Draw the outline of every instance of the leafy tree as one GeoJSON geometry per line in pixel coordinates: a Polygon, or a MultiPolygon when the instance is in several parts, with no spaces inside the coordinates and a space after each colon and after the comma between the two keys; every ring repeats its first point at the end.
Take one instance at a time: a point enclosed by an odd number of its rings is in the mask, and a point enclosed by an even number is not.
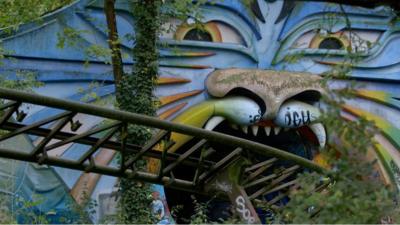
{"type": "MultiPolygon", "coordinates": [[[[374,125],[369,122],[362,119],[355,121],[345,121],[341,118],[340,111],[337,107],[343,102],[330,99],[330,106],[325,113],[324,123],[329,131],[335,131],[330,145],[324,151],[324,157],[331,169],[329,174],[325,175],[313,173],[304,173],[299,176],[299,189],[291,193],[289,202],[280,213],[279,220],[288,223],[321,223],[330,224],[337,223],[344,224],[361,223],[365,224],[374,223],[380,223],[385,220],[397,222],[400,222],[397,194],[394,187],[390,187],[384,186],[382,181],[377,174],[376,161],[370,161],[367,157],[367,152],[374,150],[370,147],[374,145],[373,137],[376,132],[374,125]],[[331,183],[327,186],[321,189],[319,188],[328,178],[331,183]]],[[[340,93],[340,95],[350,96],[352,89],[347,89],[345,93],[340,93]]],[[[337,92],[334,97],[338,98],[337,92]]]]}
{"type": "MultiPolygon", "coordinates": [[[[291,192],[289,203],[281,209],[275,209],[278,215],[275,222],[298,223],[350,224],[355,223],[362,224],[389,222],[400,222],[400,211],[397,187],[383,185],[383,178],[378,172],[377,159],[372,160],[368,156],[371,151],[375,151],[374,135],[379,131],[373,123],[362,118],[350,121],[342,117],[342,106],[347,100],[355,98],[354,89],[358,87],[356,83],[352,82],[348,79],[352,66],[360,60],[360,53],[357,49],[357,45],[353,48],[346,49],[348,53],[343,62],[324,74],[323,84],[327,94],[322,100],[325,105],[321,119],[327,130],[331,131],[329,145],[323,150],[322,155],[326,165],[330,170],[329,174],[304,173],[298,176],[299,188],[291,192]],[[338,90],[331,90],[328,85],[332,79],[347,79],[349,83],[345,88],[338,90]],[[325,185],[328,180],[330,185],[325,185]]],[[[347,20],[347,26],[350,27],[350,20],[347,20]]]]}
{"type": "Polygon", "coordinates": [[[48,13],[73,1],[71,0],[2,0],[0,3],[0,28],[10,28],[10,31],[17,29],[19,25],[26,22],[30,22],[36,20],[41,16],[46,13],[48,13]]]}
{"type": "MultiPolygon", "coordinates": [[[[169,4],[164,4],[165,12],[161,13],[160,7],[164,2],[160,0],[150,0],[136,1],[132,2],[132,13],[135,23],[135,44],[133,47],[132,55],[135,60],[131,74],[125,74],[122,67],[122,62],[117,28],[115,18],[114,0],[105,0],[104,5],[108,28],[109,40],[109,46],[112,52],[111,58],[116,88],[116,104],[119,109],[132,112],[148,115],[155,116],[158,102],[154,95],[154,91],[158,75],[158,38],[163,21],[171,16],[177,18],[187,18],[187,15],[192,14],[205,0],[199,1],[194,8],[187,6],[192,5],[192,1],[187,0],[181,1],[176,1],[169,4]]],[[[151,193],[149,184],[133,181],[129,179],[121,179],[120,186],[120,191],[121,197],[119,201],[120,211],[118,218],[122,223],[150,223],[155,222],[150,209],[151,199],[148,197],[151,193]]],[[[128,137],[128,142],[140,145],[144,144],[148,141],[152,134],[151,130],[142,126],[132,125],[127,129],[128,137]]],[[[134,166],[139,167],[144,167],[147,162],[141,161],[134,166]]]]}

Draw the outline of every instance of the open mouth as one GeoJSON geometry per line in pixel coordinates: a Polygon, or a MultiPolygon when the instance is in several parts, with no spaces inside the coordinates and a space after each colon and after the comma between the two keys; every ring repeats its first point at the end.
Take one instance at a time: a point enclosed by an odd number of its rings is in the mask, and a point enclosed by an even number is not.
{"type": "MultiPolygon", "coordinates": [[[[205,126],[206,129],[215,131],[249,140],[270,146],[301,156],[308,159],[312,159],[314,155],[318,153],[319,149],[325,145],[325,139],[317,137],[324,136],[325,130],[322,124],[318,123],[310,125],[306,125],[294,128],[284,128],[277,126],[270,121],[262,121],[250,126],[240,126],[219,118],[214,117],[209,120],[205,126]]],[[[214,144],[214,149],[226,149],[226,146],[218,146],[218,144],[214,144]]]]}
{"type": "MultiPolygon", "coordinates": [[[[318,80],[308,75],[290,74],[276,74],[269,71],[231,69],[222,71],[216,71],[210,75],[207,81],[207,90],[213,98],[192,107],[177,117],[174,121],[188,125],[222,133],[267,145],[312,160],[326,144],[327,135],[324,127],[320,120],[321,112],[316,105],[321,93],[316,84],[318,80]]],[[[289,161],[280,160],[273,163],[260,173],[264,178],[285,171],[289,171],[288,176],[279,182],[290,182],[296,179],[297,173],[303,170],[289,161]]],[[[170,136],[175,143],[171,151],[185,152],[199,141],[195,138],[174,133],[170,136]]],[[[192,199],[183,193],[166,189],[169,206],[180,205],[190,205],[192,199]]],[[[220,160],[235,149],[220,143],[208,143],[213,151],[211,157],[215,160],[220,160]]],[[[255,192],[266,183],[252,182],[250,174],[255,171],[247,171],[242,184],[245,188],[255,192]]],[[[250,153],[244,153],[252,164],[273,160],[273,157],[262,155],[250,155],[250,153]]],[[[282,191],[287,192],[290,187],[274,192],[258,195],[257,199],[261,198],[269,202],[280,195],[282,191]]],[[[175,177],[191,177],[195,171],[183,167],[176,170],[175,177]]],[[[183,217],[193,213],[193,206],[188,206],[182,213],[183,217]]],[[[226,204],[229,209],[229,202],[218,202],[215,207],[226,204]]],[[[273,204],[285,204],[283,198],[273,204]]],[[[211,213],[217,210],[211,209],[211,213]]]]}
{"type": "MultiPolygon", "coordinates": [[[[326,132],[323,124],[319,122],[319,109],[313,105],[295,100],[288,100],[282,105],[275,118],[271,120],[265,120],[260,117],[248,115],[251,119],[248,125],[238,124],[234,122],[239,120],[227,117],[219,116],[213,116],[207,121],[203,128],[207,130],[210,130],[245,139],[280,149],[307,159],[312,160],[326,144],[326,132]],[[254,117],[261,118],[254,121],[254,117]]],[[[217,143],[212,143],[211,147],[217,151],[214,157],[223,156],[235,149],[217,143]]],[[[277,170],[285,169],[294,165],[290,162],[286,161],[279,161],[262,174],[267,175],[277,170]]],[[[269,159],[268,157],[259,155],[246,156],[250,157],[253,164],[259,163],[269,159]]],[[[252,99],[232,96],[231,99],[240,98],[250,101],[252,99]]],[[[233,117],[240,117],[240,109],[233,117]]]]}
{"type": "MultiPolygon", "coordinates": [[[[201,123],[204,129],[218,132],[249,140],[280,149],[305,158],[312,160],[314,157],[325,144],[326,140],[326,132],[324,126],[318,120],[318,110],[315,106],[295,100],[289,100],[283,104],[273,120],[263,120],[259,113],[258,105],[252,99],[241,96],[229,96],[220,100],[216,100],[210,101],[214,115],[210,116],[201,123]],[[220,108],[223,104],[218,101],[227,102],[229,107],[224,108],[230,112],[225,112],[220,108]],[[250,106],[254,107],[253,111],[250,106]],[[248,107],[241,107],[244,105],[248,107]]],[[[297,174],[303,170],[289,161],[278,160],[259,174],[265,178],[284,171],[290,171],[285,179],[281,180],[282,183],[289,183],[295,181],[297,174]]],[[[171,207],[178,205],[184,206],[180,216],[177,218],[182,218],[194,212],[193,200],[189,194],[166,189],[166,193],[168,197],[168,202],[171,207]]],[[[215,199],[209,204],[210,210],[208,215],[211,220],[221,218],[221,214],[226,214],[226,219],[230,216],[229,212],[230,202],[215,199]],[[215,215],[213,213],[217,211],[220,212],[215,215]]],[[[211,156],[214,160],[218,161],[228,154],[234,151],[234,148],[217,142],[209,143],[209,147],[214,150],[211,156]]],[[[247,191],[255,193],[266,184],[249,178],[254,171],[249,171],[244,177],[243,183],[248,185],[247,191]]],[[[275,201],[276,198],[289,191],[290,185],[287,188],[258,196],[256,198],[268,202],[275,201]]],[[[250,153],[245,153],[248,160],[255,164],[274,159],[263,155],[250,155],[250,153]]],[[[195,171],[188,168],[181,167],[176,170],[175,177],[192,177],[195,171]]],[[[175,150],[179,152],[184,152],[193,147],[199,140],[195,138],[187,141],[175,150]]],[[[203,114],[199,113],[200,109],[205,110],[208,102],[204,102],[195,113],[188,112],[188,122],[194,121],[190,116],[211,115],[210,113],[203,114]]],[[[273,203],[279,205],[286,204],[288,199],[287,197],[273,203]]],[[[201,201],[208,202],[210,197],[197,196],[197,201],[201,201]]],[[[177,137],[176,140],[184,140],[177,137]]],[[[184,223],[188,221],[177,221],[184,223]]]]}

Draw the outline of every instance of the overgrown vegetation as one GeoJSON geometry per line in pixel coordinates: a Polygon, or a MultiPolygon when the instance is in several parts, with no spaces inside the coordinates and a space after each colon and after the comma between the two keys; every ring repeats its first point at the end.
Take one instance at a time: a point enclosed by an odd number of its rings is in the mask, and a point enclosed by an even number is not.
{"type": "MultiPolygon", "coordinates": [[[[126,111],[155,116],[158,103],[157,99],[154,95],[154,90],[156,86],[156,81],[158,77],[158,39],[159,35],[162,30],[162,24],[171,17],[178,18],[186,18],[188,14],[193,14],[204,1],[200,1],[192,7],[192,1],[178,1],[167,4],[160,0],[145,0],[132,3],[132,13],[135,23],[135,44],[133,48],[132,54],[135,61],[131,75],[125,74],[119,79],[117,74],[115,65],[122,64],[118,58],[114,63],[114,78],[116,78],[116,102],[119,108],[126,111]],[[166,10],[162,12],[160,8],[163,3],[166,10]]],[[[151,193],[149,184],[130,180],[131,179],[121,179],[120,186],[120,193],[121,197],[119,201],[120,211],[118,218],[119,222],[126,223],[152,223],[157,222],[153,216],[150,209],[151,201],[149,197],[151,193]]],[[[144,145],[153,133],[150,129],[142,126],[132,125],[127,130],[129,135],[128,142],[140,145],[144,145]]],[[[139,161],[134,167],[146,167],[146,161],[139,161]]],[[[118,36],[116,33],[110,33],[110,41],[116,41],[118,36]]],[[[119,49],[114,49],[113,58],[117,54],[121,54],[119,49]]],[[[110,48],[119,48],[114,44],[110,43],[110,48]]]]}
{"type": "MultiPolygon", "coordinates": [[[[350,39],[354,45],[344,49],[348,53],[343,57],[343,62],[334,67],[329,71],[324,73],[324,79],[323,83],[327,94],[322,100],[324,107],[321,120],[329,133],[329,144],[321,153],[324,163],[330,170],[329,174],[304,173],[299,175],[299,188],[291,192],[289,202],[285,207],[272,209],[278,215],[273,222],[282,223],[343,224],[396,223],[400,222],[400,210],[397,186],[384,184],[384,175],[379,173],[379,165],[375,154],[376,146],[374,137],[379,131],[375,124],[362,118],[351,120],[343,116],[342,107],[348,100],[356,98],[353,91],[361,86],[349,79],[353,68],[361,59],[361,54],[366,50],[364,46],[372,45],[351,32],[351,23],[341,5],[344,14],[340,16],[330,14],[332,26],[340,20],[345,19],[350,39]],[[348,80],[348,84],[344,88],[332,90],[329,84],[335,79],[348,80]],[[327,180],[331,180],[328,186],[321,187],[327,180]]],[[[301,59],[300,54],[290,60],[301,59]]],[[[324,31],[329,35],[330,31],[324,31]]],[[[328,53],[325,57],[330,57],[328,53]]]]}
{"type": "MultiPolygon", "coordinates": [[[[382,186],[380,178],[376,173],[377,161],[372,161],[367,156],[368,151],[373,151],[373,137],[376,132],[374,125],[362,119],[355,121],[343,121],[340,111],[344,100],[352,97],[353,85],[346,89],[333,92],[323,101],[329,106],[325,109],[323,121],[328,131],[335,131],[331,136],[330,144],[323,152],[324,159],[332,170],[330,174],[325,176],[313,173],[306,173],[299,176],[300,188],[292,192],[290,196],[291,201],[283,209],[271,208],[277,215],[275,222],[284,223],[378,223],[387,221],[398,222],[400,213],[398,205],[397,193],[390,187],[382,186]],[[316,190],[327,178],[332,179],[332,183],[322,190],[316,190]]],[[[124,74],[123,70],[119,81],[116,80],[116,105],[122,110],[155,116],[157,107],[157,100],[154,94],[155,83],[158,71],[158,62],[157,41],[162,22],[168,16],[160,14],[161,0],[145,0],[132,3],[132,14],[135,18],[135,45],[132,53],[135,60],[131,74],[124,74]]],[[[120,211],[115,221],[121,223],[152,223],[156,222],[151,214],[150,206],[151,202],[149,196],[151,192],[148,184],[127,179],[122,179],[120,186],[120,211]]],[[[7,27],[29,21],[70,1],[66,0],[54,1],[34,1],[30,0],[22,1],[5,0],[0,7],[5,10],[0,16],[0,27],[7,27]],[[36,10],[31,10],[35,6],[40,7],[36,10]]],[[[14,81],[3,78],[0,82],[2,86],[27,90],[42,85],[35,80],[35,74],[28,72],[21,72],[14,81]]],[[[357,60],[357,54],[348,48],[348,61],[326,74],[325,83],[334,78],[346,78],[351,69],[351,65],[357,60]]],[[[128,128],[129,137],[128,142],[143,145],[151,137],[152,131],[140,126],[133,126],[128,128]]],[[[192,8],[187,7],[192,1],[177,1],[175,5],[166,6],[168,12],[185,19],[188,15],[196,15],[193,11],[199,4],[192,8]]],[[[191,218],[190,222],[195,224],[211,222],[207,219],[207,204],[200,203],[194,200],[196,210],[191,218]]],[[[94,47],[89,51],[95,56],[100,56],[104,58],[115,55],[115,51],[100,51],[94,47]]],[[[39,216],[29,223],[47,223],[46,219],[39,216]]],[[[24,208],[32,207],[38,203],[32,202],[24,202],[24,208]]],[[[61,45],[68,44],[69,39],[60,37],[61,45]]],[[[78,36],[78,31],[66,30],[72,36],[78,36]]],[[[137,167],[145,167],[145,162],[138,162],[137,167]]],[[[0,214],[7,214],[6,209],[0,208],[0,214]]],[[[297,56],[289,59],[293,62],[302,57],[297,56]]],[[[117,35],[112,41],[116,44],[119,40],[117,35]]],[[[121,51],[116,45],[116,52],[121,51]]],[[[11,219],[5,222],[16,222],[11,219]]],[[[121,63],[116,67],[122,67],[121,63]]]]}
{"type": "Polygon", "coordinates": [[[55,10],[67,4],[72,2],[74,0],[11,0],[2,0],[0,3],[0,29],[9,28],[9,32],[10,31],[17,29],[19,25],[26,22],[30,22],[37,19],[44,14],[55,10]]]}
{"type": "MultiPolygon", "coordinates": [[[[152,116],[156,116],[156,98],[154,94],[155,83],[158,75],[158,52],[156,47],[160,25],[159,18],[159,9],[161,4],[161,0],[146,0],[132,3],[132,14],[135,20],[135,45],[132,53],[135,60],[133,67],[132,74],[122,76],[121,81],[117,83],[117,90],[116,97],[118,107],[123,110],[152,116]]],[[[123,223],[155,223],[150,209],[151,199],[147,196],[151,195],[150,184],[135,181],[123,178],[120,182],[120,191],[121,197],[119,201],[120,209],[119,220],[123,223]]],[[[144,145],[151,136],[151,130],[145,127],[136,125],[130,125],[127,130],[128,136],[128,142],[140,145],[144,145]]],[[[145,162],[141,161],[136,164],[135,167],[145,167],[145,162]]]]}
{"type": "Polygon", "coordinates": [[[291,192],[289,203],[281,210],[275,210],[279,215],[274,222],[293,223],[303,223],[346,224],[361,223],[365,224],[374,223],[395,222],[400,221],[400,211],[398,203],[398,195],[396,187],[384,185],[384,177],[378,173],[378,160],[369,156],[374,150],[375,143],[373,138],[377,131],[374,124],[361,118],[354,121],[345,120],[341,114],[341,105],[344,104],[344,100],[352,97],[353,87],[349,87],[338,91],[333,91],[324,101],[328,106],[324,112],[323,122],[330,134],[330,144],[322,151],[322,157],[330,169],[330,173],[325,175],[313,173],[306,173],[299,175],[299,189],[291,192]],[[324,188],[320,188],[329,178],[331,183],[324,188]]]}

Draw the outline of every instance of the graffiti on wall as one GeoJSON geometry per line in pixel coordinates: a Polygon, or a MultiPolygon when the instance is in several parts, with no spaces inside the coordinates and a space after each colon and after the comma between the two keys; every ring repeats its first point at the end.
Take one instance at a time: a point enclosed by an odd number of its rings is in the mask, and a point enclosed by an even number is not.
{"type": "MultiPolygon", "coordinates": [[[[334,67],[346,63],[348,51],[359,54],[358,60],[351,63],[351,77],[363,87],[357,91],[357,99],[348,101],[344,107],[343,116],[350,119],[364,117],[377,123],[381,133],[376,136],[377,146],[374,155],[379,159],[381,170],[386,182],[400,186],[398,168],[400,164],[400,124],[400,91],[397,86],[400,81],[399,25],[390,7],[367,8],[307,1],[288,1],[258,0],[251,9],[240,1],[226,0],[204,5],[200,8],[204,30],[199,30],[190,15],[186,21],[173,19],[164,25],[176,28],[160,35],[160,66],[158,86],[155,92],[160,100],[159,117],[190,125],[233,135],[271,145],[311,159],[316,156],[327,140],[327,132],[318,119],[321,115],[318,102],[324,91],[318,84],[320,76],[334,67]],[[305,135],[305,129],[314,136],[305,135]]],[[[84,50],[92,46],[108,46],[102,2],[80,0],[43,17],[44,24],[24,24],[16,33],[0,36],[3,47],[11,52],[12,60],[5,59],[0,72],[9,79],[15,79],[17,71],[29,71],[35,73],[38,80],[44,83],[43,87],[34,90],[38,93],[66,99],[93,102],[97,98],[82,98],[93,91],[100,99],[110,99],[114,93],[112,67],[103,63],[102,59],[87,55],[84,50]],[[70,28],[82,31],[77,38],[78,44],[61,49],[57,47],[58,37],[70,28]]],[[[112,214],[113,202],[104,194],[115,186],[117,179],[109,177],[58,168],[39,168],[25,163],[15,162],[13,171],[5,170],[13,174],[25,170],[17,181],[19,189],[11,190],[29,199],[41,183],[44,197],[57,196],[62,199],[79,199],[85,190],[93,199],[102,195],[96,222],[104,215],[112,214]],[[57,186],[40,182],[44,177],[54,179],[57,186]]],[[[117,1],[117,23],[125,56],[124,63],[127,69],[134,62],[129,54],[133,42],[127,38],[134,28],[128,5],[125,1],[117,1]]],[[[167,204],[179,204],[173,200],[176,193],[169,191],[165,194],[163,187],[156,187],[153,193],[153,211],[163,224],[170,221],[167,204]]],[[[56,149],[50,153],[73,158],[79,157],[78,150],[85,151],[84,146],[73,144],[56,149]]],[[[55,114],[55,110],[44,108],[30,108],[26,120],[34,121],[41,117],[55,114]]],[[[177,142],[172,151],[185,151],[191,140],[188,136],[172,134],[172,138],[177,142]]],[[[98,164],[113,164],[115,154],[105,149],[94,158],[98,164]]],[[[48,201],[42,209],[67,210],[61,199],[55,203],[48,201]]],[[[82,117],[85,122],[82,131],[95,128],[101,121],[82,117]]],[[[346,86],[346,81],[332,79],[329,85],[333,90],[346,86]]],[[[29,142],[36,142],[28,136],[24,145],[29,150],[29,142]]]]}

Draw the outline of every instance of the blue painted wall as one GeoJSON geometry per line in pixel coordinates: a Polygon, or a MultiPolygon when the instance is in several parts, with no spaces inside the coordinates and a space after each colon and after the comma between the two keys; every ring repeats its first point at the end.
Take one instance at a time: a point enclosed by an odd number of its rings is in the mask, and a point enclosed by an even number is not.
{"type": "MultiPolygon", "coordinates": [[[[344,11],[351,22],[351,30],[360,36],[373,40],[360,55],[360,60],[353,64],[352,77],[367,89],[385,92],[389,99],[399,106],[400,88],[398,88],[400,81],[400,26],[390,8],[382,7],[371,9],[345,6],[341,9],[338,5],[312,2],[298,2],[289,9],[284,6],[284,1],[258,1],[264,22],[255,16],[251,10],[237,0],[224,1],[202,6],[203,22],[214,22],[224,25],[220,31],[234,37],[239,42],[232,42],[228,37],[221,42],[185,41],[174,40],[173,34],[163,34],[160,38],[160,76],[190,79],[188,83],[169,85],[160,85],[156,91],[157,96],[162,97],[197,90],[204,90],[206,76],[216,69],[236,67],[296,71],[320,74],[331,69],[334,64],[346,61],[347,50],[332,50],[313,48],[309,42],[320,32],[337,32],[350,30],[343,15],[344,11]],[[196,56],[196,53],[207,53],[206,56],[196,56]],[[296,58],[299,53],[302,57],[296,58]],[[303,42],[300,46],[299,40],[303,42]]],[[[3,60],[0,70],[0,74],[10,79],[15,79],[18,72],[33,72],[45,85],[34,90],[41,94],[67,99],[82,101],[85,94],[93,91],[103,98],[114,94],[112,71],[111,66],[104,63],[105,58],[91,56],[89,50],[95,46],[107,47],[106,24],[101,1],[80,0],[43,17],[42,21],[23,25],[13,34],[0,33],[2,47],[10,51],[9,58],[3,60]],[[79,33],[72,38],[64,35],[68,29],[73,29],[79,33]],[[57,47],[61,37],[66,38],[64,49],[57,47]],[[93,81],[98,84],[93,88],[93,81]]],[[[34,173],[31,184],[26,181],[19,181],[23,188],[17,191],[28,197],[31,196],[44,176],[60,184],[42,193],[46,198],[56,195],[60,197],[59,201],[47,202],[43,206],[42,210],[65,208],[63,201],[70,197],[69,192],[82,174],[82,172],[58,168],[40,168],[30,165],[31,173],[34,173]]],[[[134,41],[128,37],[134,35],[133,19],[129,12],[129,1],[119,0],[117,4],[117,22],[123,46],[123,53],[126,72],[130,72],[130,66],[134,63],[129,53],[134,41]]],[[[376,114],[388,121],[396,129],[400,129],[400,108],[367,100],[361,100],[353,103],[361,109],[376,114]]],[[[178,113],[208,98],[208,94],[205,92],[177,101],[162,107],[160,113],[181,103],[188,103],[178,113]]],[[[102,176],[92,194],[92,198],[96,199],[99,194],[113,189],[116,182],[115,178],[102,176]]],[[[56,113],[55,110],[37,107],[30,109],[27,120],[32,121],[56,113]]],[[[77,145],[72,145],[61,154],[67,157],[76,157],[76,151],[84,147],[77,145]]],[[[392,151],[390,155],[394,165],[400,165],[400,154],[392,151]]],[[[332,87],[340,87],[344,82],[332,80],[332,87]]],[[[99,122],[87,120],[88,127],[94,127],[99,122]]],[[[26,167],[26,163],[17,163],[21,169],[26,167]]],[[[92,217],[97,221],[99,215],[92,217]]]]}

